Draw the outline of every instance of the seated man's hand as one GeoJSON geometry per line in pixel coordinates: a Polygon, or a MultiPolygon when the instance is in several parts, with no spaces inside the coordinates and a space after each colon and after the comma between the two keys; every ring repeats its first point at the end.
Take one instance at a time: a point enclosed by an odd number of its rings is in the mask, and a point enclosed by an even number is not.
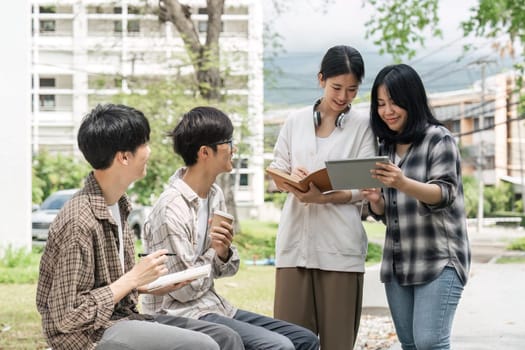
{"type": "Polygon", "coordinates": [[[221,226],[212,226],[210,233],[211,242],[211,246],[217,253],[219,257],[222,261],[226,261],[229,257],[229,249],[231,245],[233,238],[233,226],[225,221],[221,221],[221,226]]]}

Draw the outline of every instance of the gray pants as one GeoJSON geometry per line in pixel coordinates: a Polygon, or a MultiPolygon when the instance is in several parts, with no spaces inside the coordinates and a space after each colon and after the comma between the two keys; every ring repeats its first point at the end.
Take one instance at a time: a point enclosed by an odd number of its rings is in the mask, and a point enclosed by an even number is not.
{"type": "Polygon", "coordinates": [[[263,349],[280,350],[319,350],[319,344],[318,337],[309,330],[291,323],[239,309],[236,313],[233,318],[226,317],[216,314],[207,314],[199,319],[225,325],[236,331],[241,336],[246,350],[259,350],[263,349]]]}
{"type": "Polygon", "coordinates": [[[196,349],[211,350],[225,349],[240,350],[245,349],[239,335],[228,327],[219,324],[198,320],[189,319],[181,317],[159,315],[154,317],[156,322],[131,320],[120,321],[105,331],[102,338],[97,345],[96,350],[137,350],[141,349],[168,350],[196,349]]]}

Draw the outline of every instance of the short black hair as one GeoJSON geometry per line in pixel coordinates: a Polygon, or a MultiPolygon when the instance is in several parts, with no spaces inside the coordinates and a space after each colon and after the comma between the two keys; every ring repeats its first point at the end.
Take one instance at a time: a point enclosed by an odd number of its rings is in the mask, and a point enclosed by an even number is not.
{"type": "Polygon", "coordinates": [[[329,48],[322,60],[319,73],[322,75],[322,81],[335,76],[351,73],[354,75],[357,80],[361,83],[365,73],[364,62],[362,57],[358,50],[352,47],[344,45],[340,45],[329,48]]]}
{"type": "Polygon", "coordinates": [[[233,125],[229,117],[222,111],[213,107],[201,106],[195,108],[184,114],[180,121],[168,135],[172,138],[174,152],[181,156],[186,166],[193,166],[197,161],[197,156],[199,148],[203,145],[209,145],[216,152],[217,146],[211,144],[231,139],[233,134],[233,125]]]}
{"type": "Polygon", "coordinates": [[[429,125],[442,125],[433,115],[429,106],[427,97],[424,86],[420,77],[416,71],[411,67],[405,64],[397,64],[384,67],[376,76],[371,92],[370,122],[374,133],[378,139],[387,145],[415,143],[416,144],[422,140],[425,134],[426,127],[429,125]],[[383,85],[385,87],[390,97],[396,105],[407,111],[407,120],[405,128],[399,133],[391,130],[383,121],[378,113],[378,88],[383,85]]]}
{"type": "Polygon", "coordinates": [[[148,142],[150,135],[150,126],[148,121],[142,112],[129,106],[110,104],[99,104],[88,113],[83,119],[79,128],[77,139],[78,145],[85,158],[94,169],[102,170],[110,167],[117,152],[122,151],[130,151],[134,153],[138,147],[148,142]]]}

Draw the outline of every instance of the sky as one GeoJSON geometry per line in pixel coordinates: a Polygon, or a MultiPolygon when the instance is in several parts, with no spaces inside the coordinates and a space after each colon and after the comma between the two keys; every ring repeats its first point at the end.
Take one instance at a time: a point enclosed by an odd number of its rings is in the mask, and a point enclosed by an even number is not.
{"type": "MultiPolygon", "coordinates": [[[[373,44],[373,40],[365,38],[366,29],[365,24],[374,12],[370,5],[364,6],[362,0],[270,0],[263,0],[265,22],[272,25],[273,31],[280,34],[285,52],[279,52],[278,57],[269,59],[281,70],[272,76],[274,83],[269,80],[265,83],[265,98],[269,104],[303,104],[313,100],[320,93],[317,88],[316,78],[322,56],[329,47],[341,44],[353,46],[362,53],[365,63],[365,78],[360,90],[363,94],[369,90],[377,71],[386,65],[394,63],[391,55],[378,55],[379,47],[373,44]],[[278,15],[272,12],[272,2],[287,4],[287,11],[278,15]]],[[[443,33],[443,38],[426,37],[424,47],[415,45],[416,55],[410,59],[404,57],[402,61],[411,65],[417,70],[429,92],[438,92],[463,89],[470,86],[480,79],[481,67],[472,63],[480,59],[489,59],[493,62],[487,66],[487,77],[509,69],[513,63],[511,58],[501,58],[491,45],[492,40],[476,38],[472,36],[464,38],[460,23],[470,17],[470,9],[477,5],[477,0],[439,0],[438,14],[440,19],[439,27],[443,33]],[[462,47],[467,44],[477,44],[477,49],[464,53],[462,47]]]]}
{"type": "MultiPolygon", "coordinates": [[[[307,51],[324,51],[331,46],[344,43],[355,47],[361,50],[378,50],[378,47],[374,46],[371,39],[365,39],[365,23],[370,17],[373,10],[369,5],[362,7],[363,0],[287,0],[288,12],[276,16],[272,9],[271,2],[277,0],[264,0],[263,4],[265,22],[272,21],[274,31],[279,33],[283,38],[284,47],[288,52],[307,51]]],[[[469,8],[476,4],[476,0],[440,0],[439,10],[440,26],[443,32],[443,39],[427,37],[426,48],[420,48],[417,53],[423,55],[447,44],[447,53],[459,53],[464,42],[458,41],[454,46],[449,43],[462,37],[462,32],[459,26],[460,22],[469,17],[469,8]]],[[[438,51],[443,54],[443,49],[438,51]]]]}

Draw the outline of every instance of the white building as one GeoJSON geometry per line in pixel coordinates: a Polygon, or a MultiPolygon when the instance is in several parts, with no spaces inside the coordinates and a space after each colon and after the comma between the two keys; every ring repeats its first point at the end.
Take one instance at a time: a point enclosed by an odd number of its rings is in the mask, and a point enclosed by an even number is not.
{"type": "Polygon", "coordinates": [[[9,10],[0,12],[0,39],[4,45],[4,54],[0,56],[0,100],[5,118],[3,135],[0,139],[0,161],[5,170],[0,173],[0,183],[2,183],[2,199],[0,203],[0,259],[6,254],[6,249],[31,249],[31,176],[30,123],[30,107],[28,102],[30,97],[30,33],[28,24],[30,19],[29,6],[29,0],[20,0],[9,4],[9,10]]]}
{"type": "MultiPolygon", "coordinates": [[[[44,147],[50,151],[77,154],[76,132],[83,115],[98,103],[108,101],[111,95],[134,90],[136,81],[145,82],[168,75],[191,73],[191,65],[180,66],[187,59],[182,40],[171,23],[161,23],[154,13],[159,1],[147,0],[32,0],[32,148],[34,153],[44,147]]],[[[257,215],[257,209],[263,202],[263,97],[263,77],[262,8],[259,0],[226,0],[220,41],[221,59],[230,71],[231,82],[227,87],[225,93],[239,96],[246,104],[250,123],[252,152],[249,157],[241,162],[242,166],[237,177],[236,198],[241,214],[244,207],[253,215],[257,215]]],[[[202,34],[201,40],[205,40],[207,17],[204,0],[182,0],[192,7],[192,18],[202,34]]]]}

